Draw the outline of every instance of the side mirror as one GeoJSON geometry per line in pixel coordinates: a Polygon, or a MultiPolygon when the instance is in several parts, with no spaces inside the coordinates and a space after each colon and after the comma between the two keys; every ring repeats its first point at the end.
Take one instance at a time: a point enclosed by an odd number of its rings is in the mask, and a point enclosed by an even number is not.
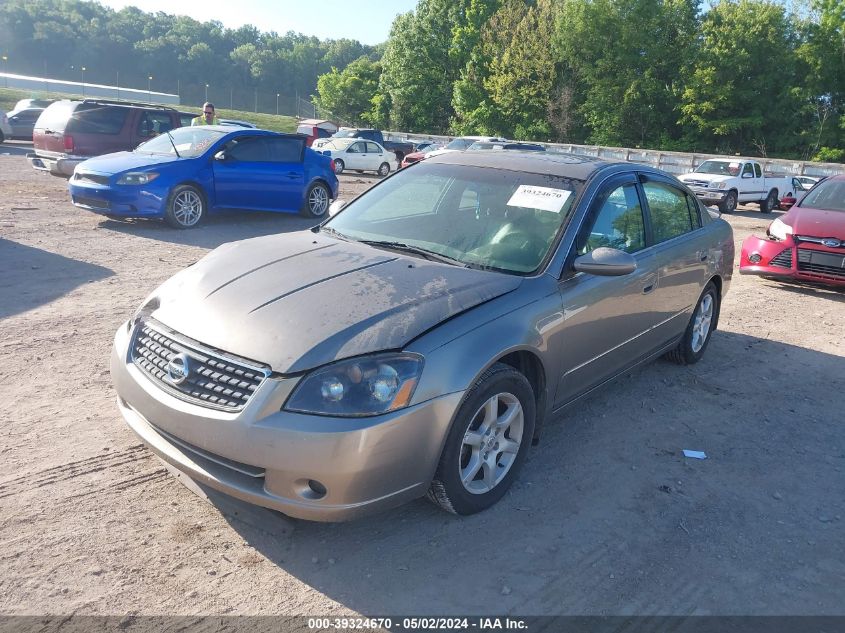
{"type": "Polygon", "coordinates": [[[328,212],[329,216],[332,217],[338,213],[346,206],[347,202],[343,200],[338,199],[333,202],[329,207],[328,212]]]}
{"type": "Polygon", "coordinates": [[[221,161],[225,161],[229,158],[228,157],[226,153],[225,150],[221,150],[214,154],[214,160],[221,161]]]}
{"type": "Polygon", "coordinates": [[[635,271],[637,267],[636,260],[632,255],[617,249],[606,247],[600,247],[576,258],[574,262],[574,267],[576,271],[599,276],[620,276],[629,274],[635,271]]]}
{"type": "Polygon", "coordinates": [[[753,174],[746,172],[742,174],[741,178],[745,179],[748,178],[752,178],[754,177],[753,174]]]}

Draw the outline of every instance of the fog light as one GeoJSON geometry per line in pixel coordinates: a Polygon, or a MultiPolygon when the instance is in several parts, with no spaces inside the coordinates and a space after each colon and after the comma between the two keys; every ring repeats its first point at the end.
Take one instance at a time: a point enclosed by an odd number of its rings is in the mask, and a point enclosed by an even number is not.
{"type": "Polygon", "coordinates": [[[762,259],[762,258],[760,254],[755,252],[751,254],[748,259],[750,263],[755,264],[759,263],[762,259]]]}
{"type": "Polygon", "coordinates": [[[327,494],[327,488],[320,482],[316,480],[303,478],[295,481],[293,487],[296,493],[304,499],[316,501],[324,498],[327,494]]]}

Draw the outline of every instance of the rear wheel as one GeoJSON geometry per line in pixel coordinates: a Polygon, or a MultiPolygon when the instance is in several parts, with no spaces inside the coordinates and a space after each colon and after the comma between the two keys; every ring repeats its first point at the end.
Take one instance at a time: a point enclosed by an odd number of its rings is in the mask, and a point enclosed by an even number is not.
{"type": "Polygon", "coordinates": [[[340,174],[344,172],[345,165],[342,159],[337,158],[339,159],[334,159],[334,170],[336,174],[340,174]]]}
{"type": "Polygon", "coordinates": [[[316,182],[309,187],[304,204],[301,210],[301,214],[310,218],[318,218],[324,216],[329,206],[330,194],[328,188],[320,182],[316,182]]]}
{"type": "Polygon", "coordinates": [[[515,478],[524,459],[533,436],[536,411],[533,389],[525,376],[508,365],[498,363],[485,372],[469,391],[458,411],[448,434],[436,473],[428,493],[428,498],[450,512],[462,515],[472,514],[490,507],[504,495],[515,478]]]}
{"type": "Polygon", "coordinates": [[[705,288],[697,304],[683,337],[676,348],[667,353],[667,358],[679,364],[685,365],[697,363],[703,355],[710,340],[712,333],[716,328],[719,312],[719,298],[717,290],[713,283],[709,282],[705,288]]]}
{"type": "Polygon", "coordinates": [[[723,202],[718,205],[720,212],[725,213],[732,213],[736,209],[737,205],[737,194],[733,191],[729,191],[725,198],[723,202]]]}
{"type": "Polygon", "coordinates": [[[170,193],[165,214],[165,220],[170,226],[180,229],[193,228],[201,222],[205,214],[205,200],[202,192],[193,185],[184,184],[176,186],[170,193]]]}
{"type": "Polygon", "coordinates": [[[388,163],[384,162],[379,167],[377,172],[379,176],[383,177],[387,176],[390,172],[390,166],[388,163]]]}
{"type": "Polygon", "coordinates": [[[779,205],[778,193],[777,189],[772,189],[768,194],[765,199],[759,202],[760,208],[761,213],[768,214],[779,205]]]}

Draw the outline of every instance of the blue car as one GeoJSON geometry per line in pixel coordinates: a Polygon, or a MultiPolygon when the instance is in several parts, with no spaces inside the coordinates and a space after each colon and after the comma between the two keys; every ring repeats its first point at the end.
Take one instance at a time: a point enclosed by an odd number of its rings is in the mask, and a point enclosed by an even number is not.
{"type": "Polygon", "coordinates": [[[285,212],[299,212],[307,217],[320,218],[326,214],[330,201],[338,195],[338,181],[329,158],[306,147],[304,136],[253,129],[218,126],[199,126],[181,128],[166,132],[140,145],[133,152],[119,152],[86,160],[77,166],[68,186],[74,205],[109,217],[138,218],[162,218],[175,228],[191,228],[201,222],[210,211],[238,209],[285,212]]]}

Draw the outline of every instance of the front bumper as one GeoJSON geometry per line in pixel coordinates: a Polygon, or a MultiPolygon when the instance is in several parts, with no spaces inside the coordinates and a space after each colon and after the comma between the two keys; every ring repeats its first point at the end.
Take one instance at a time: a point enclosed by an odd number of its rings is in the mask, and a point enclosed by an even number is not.
{"type": "Polygon", "coordinates": [[[727,190],[716,190],[693,187],[691,189],[698,199],[702,201],[706,205],[717,205],[722,203],[725,199],[727,195],[727,190]]]}
{"type": "Polygon", "coordinates": [[[299,379],[267,377],[242,410],[236,413],[214,410],[176,398],[163,390],[127,359],[131,337],[124,325],[117,331],[111,361],[111,373],[117,391],[119,408],[129,426],[157,456],[192,478],[229,495],[297,518],[320,521],[341,521],[400,504],[425,494],[435,471],[450,424],[463,396],[463,392],[448,394],[393,413],[369,418],[334,418],[281,411],[281,407],[299,379]],[[317,491],[308,482],[318,482],[317,491]]]}
{"type": "Polygon", "coordinates": [[[47,171],[54,175],[69,177],[73,175],[75,166],[87,159],[87,157],[52,157],[40,156],[35,153],[27,153],[26,159],[34,169],[42,171],[47,171]]]}
{"type": "Polygon", "coordinates": [[[845,249],[833,249],[809,242],[796,241],[793,237],[788,235],[784,241],[777,241],[750,236],[742,242],[739,273],[744,274],[758,275],[839,286],[845,286],[845,249]]]}
{"type": "Polygon", "coordinates": [[[160,189],[153,187],[143,187],[135,185],[103,185],[87,181],[81,181],[86,184],[78,184],[75,179],[71,179],[68,184],[72,202],[76,206],[100,214],[112,216],[135,217],[164,217],[166,203],[168,192],[166,188],[160,189]]]}

